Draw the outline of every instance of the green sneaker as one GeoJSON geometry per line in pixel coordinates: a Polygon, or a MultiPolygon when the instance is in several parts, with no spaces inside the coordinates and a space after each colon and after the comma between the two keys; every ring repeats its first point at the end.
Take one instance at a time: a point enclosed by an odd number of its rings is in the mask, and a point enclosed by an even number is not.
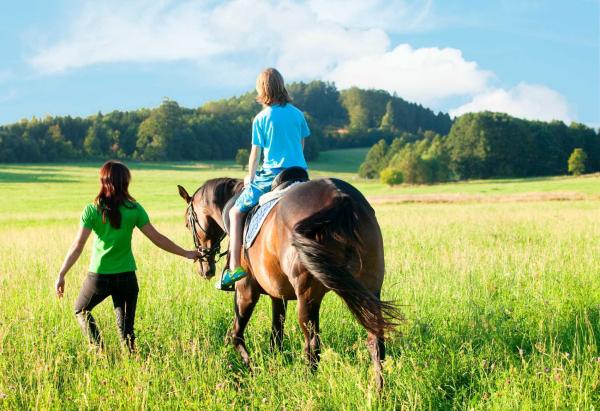
{"type": "Polygon", "coordinates": [[[222,275],[221,280],[216,283],[215,289],[228,291],[233,289],[233,284],[247,276],[247,274],[242,267],[236,267],[236,269],[232,271],[228,269],[225,270],[222,275]]]}

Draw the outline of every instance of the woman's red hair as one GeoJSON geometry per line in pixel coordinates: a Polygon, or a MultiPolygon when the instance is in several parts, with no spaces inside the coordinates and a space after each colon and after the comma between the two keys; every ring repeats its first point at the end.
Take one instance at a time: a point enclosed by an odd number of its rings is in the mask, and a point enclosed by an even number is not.
{"type": "Polygon", "coordinates": [[[128,193],[128,188],[131,178],[131,174],[129,170],[123,163],[113,160],[109,160],[100,168],[100,178],[101,186],[100,191],[95,200],[95,203],[102,215],[103,224],[107,218],[112,226],[118,229],[121,225],[121,214],[118,208],[122,205],[127,206],[127,202],[132,203],[136,200],[128,193]]]}

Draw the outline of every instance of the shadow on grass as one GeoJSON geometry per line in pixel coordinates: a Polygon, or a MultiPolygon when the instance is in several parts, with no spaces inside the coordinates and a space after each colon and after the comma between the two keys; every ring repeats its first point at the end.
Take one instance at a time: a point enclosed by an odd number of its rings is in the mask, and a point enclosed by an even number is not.
{"type": "Polygon", "coordinates": [[[63,176],[58,176],[48,172],[44,173],[42,172],[36,173],[30,172],[26,173],[20,172],[0,171],[0,183],[74,183],[80,180],[63,176]]]}
{"type": "Polygon", "coordinates": [[[234,168],[237,166],[232,162],[224,161],[212,161],[210,162],[183,162],[161,163],[152,163],[130,162],[125,163],[133,170],[148,170],[171,171],[193,171],[224,170],[234,168]]]}
{"type": "MultiPolygon", "coordinates": [[[[193,161],[153,162],[145,162],[122,160],[131,170],[166,171],[196,172],[209,171],[217,171],[221,170],[225,173],[231,170],[241,171],[241,167],[232,161],[221,160],[193,161]]],[[[356,160],[353,158],[345,158],[341,155],[331,156],[324,155],[323,158],[320,158],[313,162],[309,162],[309,171],[319,172],[317,173],[335,175],[339,173],[356,173],[362,160],[356,160]]],[[[3,164],[2,169],[11,169],[28,172],[42,172],[51,173],[56,170],[63,170],[66,168],[79,168],[89,170],[97,170],[102,166],[103,162],[89,161],[91,162],[51,163],[33,163],[3,164]]]]}
{"type": "MultiPolygon", "coordinates": [[[[147,170],[170,171],[199,171],[240,168],[232,161],[214,161],[210,160],[204,161],[195,161],[152,162],[145,162],[122,160],[126,165],[133,170],[147,170]]],[[[30,163],[8,164],[2,164],[2,168],[5,170],[13,169],[23,171],[50,172],[68,167],[69,168],[81,168],[98,170],[102,166],[103,162],[90,161],[90,162],[52,163],[30,163]]]]}

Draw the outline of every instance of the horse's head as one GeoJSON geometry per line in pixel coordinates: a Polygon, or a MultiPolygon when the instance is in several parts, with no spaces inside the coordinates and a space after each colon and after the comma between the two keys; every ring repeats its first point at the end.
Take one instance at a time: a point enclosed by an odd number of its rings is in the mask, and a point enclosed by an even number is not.
{"type": "Polygon", "coordinates": [[[187,228],[191,231],[194,244],[196,249],[200,252],[201,256],[198,261],[198,272],[203,278],[208,279],[212,278],[215,274],[216,259],[220,256],[220,245],[224,235],[223,230],[211,215],[211,211],[203,202],[199,193],[203,191],[201,187],[193,196],[190,196],[184,187],[178,185],[179,193],[182,198],[186,201],[187,205],[185,216],[185,223],[187,228]]]}
{"type": "Polygon", "coordinates": [[[203,277],[207,279],[212,278],[215,274],[216,261],[221,257],[221,243],[225,236],[223,225],[222,211],[225,204],[234,194],[243,188],[243,183],[240,179],[220,178],[208,181],[196,191],[194,195],[190,196],[183,186],[178,186],[180,196],[186,201],[187,207],[185,217],[186,226],[191,232],[195,247],[200,253],[198,272],[203,277]]]}

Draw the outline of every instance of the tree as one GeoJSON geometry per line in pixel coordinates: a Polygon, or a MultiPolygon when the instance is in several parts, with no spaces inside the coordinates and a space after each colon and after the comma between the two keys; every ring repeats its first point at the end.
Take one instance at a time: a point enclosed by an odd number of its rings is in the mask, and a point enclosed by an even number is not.
{"type": "Polygon", "coordinates": [[[572,174],[576,176],[583,174],[585,171],[585,165],[587,158],[585,151],[581,148],[577,148],[573,150],[573,151],[568,160],[568,171],[572,174]]]}
{"type": "Polygon", "coordinates": [[[389,166],[380,171],[380,180],[381,182],[390,186],[401,184],[403,181],[403,176],[401,171],[395,168],[389,166]]]}
{"type": "Polygon", "coordinates": [[[366,156],[365,161],[361,165],[359,169],[359,176],[365,178],[378,178],[380,170],[384,168],[387,164],[386,154],[388,149],[387,143],[382,139],[370,149],[366,156]]]}
{"type": "MultiPolygon", "coordinates": [[[[570,141],[573,145],[568,152],[571,153],[573,148],[581,148],[587,156],[585,164],[587,170],[596,171],[600,169],[600,140],[594,129],[591,128],[583,124],[572,122],[568,128],[568,134],[570,137],[570,141]]],[[[564,167],[564,159],[562,164],[564,167]]]]}
{"type": "Polygon", "coordinates": [[[444,140],[442,136],[436,135],[431,141],[431,143],[422,156],[426,163],[429,173],[429,182],[441,182],[448,181],[450,177],[449,163],[450,161],[448,153],[444,145],[444,140]]]}
{"type": "Polygon", "coordinates": [[[187,154],[190,150],[189,143],[190,127],[183,119],[182,110],[176,102],[165,98],[159,108],[153,111],[151,115],[140,124],[136,146],[136,156],[143,160],[174,160],[189,159],[187,154]]]}
{"type": "Polygon", "coordinates": [[[395,129],[396,119],[395,112],[393,104],[393,100],[390,99],[386,105],[386,110],[384,115],[381,120],[380,128],[385,129],[391,130],[395,129]]]}
{"type": "Polygon", "coordinates": [[[390,163],[390,167],[394,168],[400,171],[405,182],[411,184],[423,184],[431,182],[430,170],[426,161],[422,159],[420,155],[415,150],[413,145],[409,145],[395,155],[390,163]]]}
{"type": "Polygon", "coordinates": [[[415,132],[420,128],[424,130],[432,130],[441,134],[447,134],[453,122],[448,115],[440,113],[436,114],[432,111],[414,103],[410,103],[383,90],[363,90],[356,87],[352,87],[340,92],[340,101],[348,113],[350,128],[356,130],[365,130],[371,128],[379,128],[389,130],[390,127],[409,132],[415,132]]]}
{"type": "Polygon", "coordinates": [[[526,121],[512,117],[503,113],[481,112],[483,113],[468,113],[456,119],[448,136],[447,145],[450,157],[450,166],[455,175],[462,179],[474,178],[507,177],[524,176],[531,175],[531,160],[525,157],[533,153],[531,133],[526,126],[526,121]]]}
{"type": "Polygon", "coordinates": [[[83,143],[83,147],[86,154],[91,157],[99,157],[107,154],[110,144],[107,129],[100,121],[95,121],[87,130],[83,143]]]}
{"type": "Polygon", "coordinates": [[[49,160],[55,160],[70,159],[75,157],[76,153],[72,145],[71,141],[66,140],[59,125],[55,124],[48,128],[48,134],[50,138],[47,155],[49,160]]]}
{"type": "Polygon", "coordinates": [[[309,115],[317,122],[324,125],[332,125],[338,127],[342,127],[347,123],[348,119],[347,112],[341,104],[339,92],[333,83],[318,81],[313,81],[309,83],[298,82],[289,84],[287,88],[292,99],[294,105],[309,115]]]}
{"type": "Polygon", "coordinates": [[[249,158],[249,151],[246,149],[238,149],[237,152],[235,159],[236,164],[241,165],[243,172],[248,164],[249,158]]]}

